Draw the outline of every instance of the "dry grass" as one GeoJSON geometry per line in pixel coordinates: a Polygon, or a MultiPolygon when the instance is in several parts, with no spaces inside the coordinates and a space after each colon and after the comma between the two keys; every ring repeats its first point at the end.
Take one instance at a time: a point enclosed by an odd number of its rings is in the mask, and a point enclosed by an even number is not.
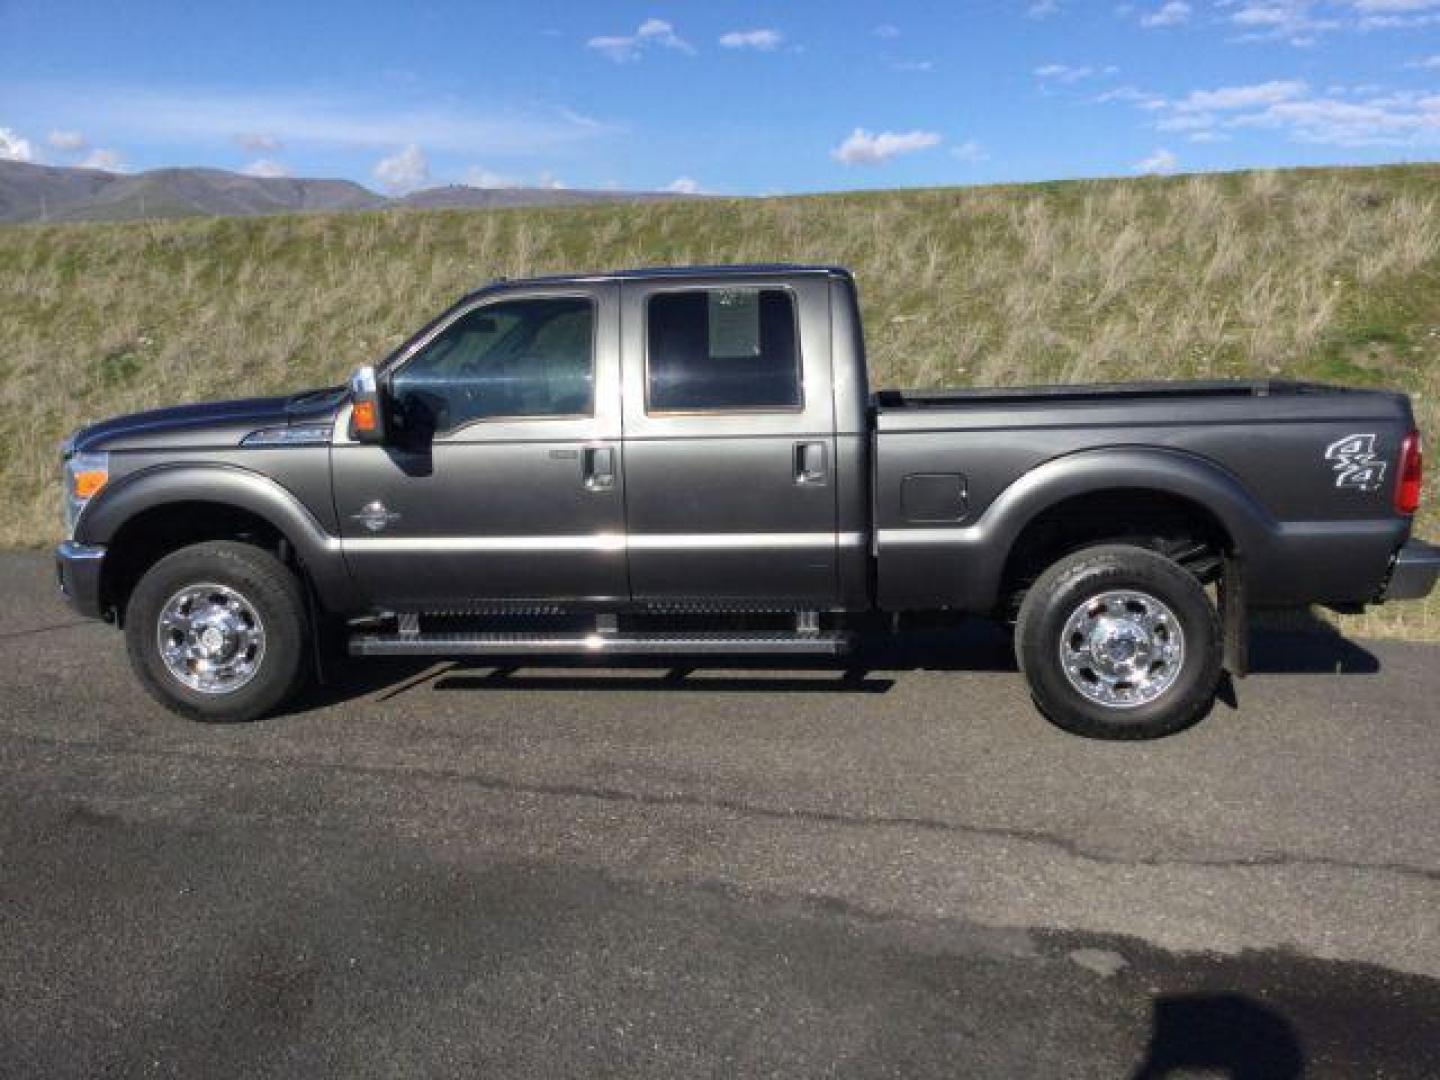
{"type": "MultiPolygon", "coordinates": [[[[56,537],[56,444],[71,428],[102,416],[179,401],[283,390],[339,380],[357,363],[376,358],[454,296],[496,276],[629,265],[782,260],[841,263],[854,269],[860,282],[876,385],[1004,384],[1137,378],[1281,376],[1402,387],[1414,395],[1423,426],[1440,435],[1440,167],[1243,174],[761,200],[728,200],[538,211],[428,212],[0,228],[1,491],[12,508],[0,544],[37,546],[56,537]]],[[[1358,632],[1440,637],[1440,603],[1379,610],[1352,625],[1358,632]]]]}

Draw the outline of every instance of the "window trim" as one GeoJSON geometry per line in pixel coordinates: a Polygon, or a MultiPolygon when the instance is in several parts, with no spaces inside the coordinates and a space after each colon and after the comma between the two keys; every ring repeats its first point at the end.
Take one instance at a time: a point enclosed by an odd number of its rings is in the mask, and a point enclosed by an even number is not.
{"type": "Polygon", "coordinates": [[[800,415],[807,410],[807,393],[805,371],[805,352],[801,336],[800,305],[795,289],[787,283],[752,284],[748,282],[734,285],[681,285],[647,290],[643,298],[643,318],[641,322],[641,341],[645,416],[658,418],[681,417],[705,417],[751,415],[800,415]],[[687,409],[656,409],[652,407],[651,394],[649,331],[651,302],[658,296],[697,292],[705,293],[738,291],[752,288],[755,292],[776,291],[785,293],[789,300],[795,350],[795,368],[800,399],[795,406],[774,407],[687,409]]]}
{"type": "Polygon", "coordinates": [[[599,337],[601,314],[599,298],[589,291],[570,291],[523,293],[508,293],[479,298],[473,303],[460,307],[436,326],[384,375],[387,393],[393,397],[393,379],[419,357],[440,336],[452,326],[475,311],[507,303],[542,300],[583,300],[589,305],[591,316],[590,355],[591,391],[589,411],[576,413],[510,414],[474,418],[458,426],[434,433],[434,440],[447,440],[473,427],[490,424],[593,420],[597,417],[597,386],[599,379],[599,337]]]}

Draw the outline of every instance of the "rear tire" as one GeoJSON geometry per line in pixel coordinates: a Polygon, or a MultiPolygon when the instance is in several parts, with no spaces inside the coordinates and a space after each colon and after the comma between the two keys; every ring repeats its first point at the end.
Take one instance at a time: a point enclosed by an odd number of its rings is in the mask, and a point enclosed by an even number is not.
{"type": "Polygon", "coordinates": [[[1061,560],[1044,572],[1024,596],[1016,627],[1016,656],[1039,708],[1057,727],[1085,737],[1114,740],[1156,739],[1186,729],[1202,719],[1211,708],[1221,675],[1222,642],[1219,618],[1200,581],[1178,564],[1148,549],[1111,543],[1084,549],[1061,560]]]}
{"type": "Polygon", "coordinates": [[[126,608],[125,631],[131,665],[150,696],[172,711],[193,721],[240,722],[257,719],[275,710],[300,690],[308,670],[310,631],[302,587],[295,574],[268,551],[244,543],[217,541],[185,547],[156,562],[137,583],[126,608]]]}

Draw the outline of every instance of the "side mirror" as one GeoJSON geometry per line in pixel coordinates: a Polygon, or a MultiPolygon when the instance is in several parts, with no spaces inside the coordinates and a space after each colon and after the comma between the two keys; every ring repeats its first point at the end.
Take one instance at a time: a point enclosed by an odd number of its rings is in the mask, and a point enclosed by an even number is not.
{"type": "Polygon", "coordinates": [[[352,402],[351,435],[357,442],[369,444],[382,444],[386,438],[386,415],[374,368],[368,365],[357,368],[350,378],[349,387],[352,402]]]}

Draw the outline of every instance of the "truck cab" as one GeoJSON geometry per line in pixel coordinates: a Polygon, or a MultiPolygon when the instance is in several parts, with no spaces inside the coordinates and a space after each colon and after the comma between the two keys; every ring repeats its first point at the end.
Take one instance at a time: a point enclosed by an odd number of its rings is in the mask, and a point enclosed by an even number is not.
{"type": "Polygon", "coordinates": [[[529,281],[480,292],[452,309],[377,370],[388,424],[383,442],[369,442],[341,416],[332,449],[334,494],[346,563],[369,604],[397,611],[555,603],[600,609],[621,606],[832,610],[865,601],[866,393],[861,358],[836,347],[832,312],[849,313],[849,277],[835,271],[754,269],[529,281]]]}

